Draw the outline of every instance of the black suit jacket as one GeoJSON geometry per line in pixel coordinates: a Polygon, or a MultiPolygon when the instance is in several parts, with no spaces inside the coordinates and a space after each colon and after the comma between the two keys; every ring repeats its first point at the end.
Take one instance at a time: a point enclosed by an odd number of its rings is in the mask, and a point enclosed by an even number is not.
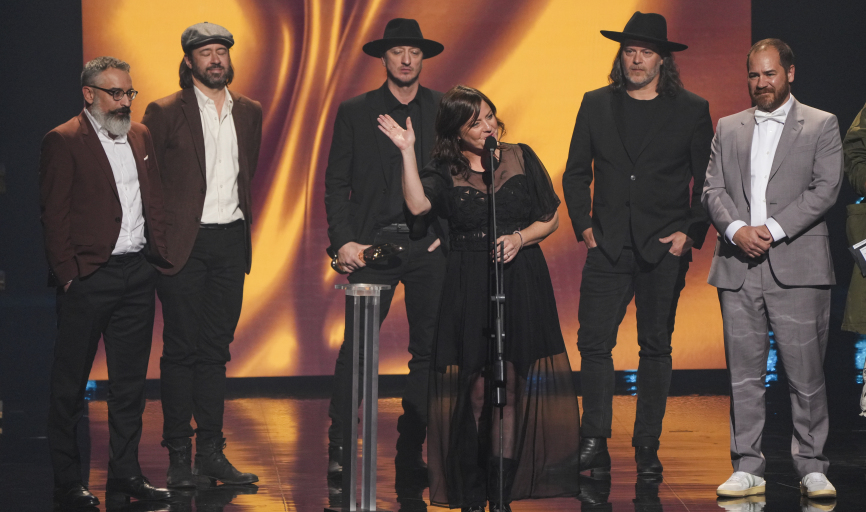
{"type": "Polygon", "coordinates": [[[563,180],[564,195],[574,230],[579,241],[585,229],[592,227],[595,240],[604,253],[616,261],[625,245],[633,245],[628,235],[630,223],[635,248],[644,260],[655,263],[661,261],[671,244],[663,244],[657,240],[680,230],[692,239],[696,248],[701,247],[710,223],[700,200],[710,155],[713,132],[708,101],[684,89],[674,97],[662,97],[662,104],[637,154],[629,154],[620,135],[625,125],[621,94],[607,86],[585,94],[577,118],[563,180]],[[590,186],[594,182],[594,194],[591,198],[590,186]]]}
{"type": "MultiPolygon", "coordinates": [[[[373,241],[373,230],[391,179],[400,179],[392,175],[393,162],[401,159],[400,152],[389,138],[379,130],[377,116],[388,113],[385,101],[386,82],[382,87],[342,102],[338,109],[325,177],[325,201],[330,245],[328,252],[333,254],[349,241],[370,245],[373,241]]],[[[422,126],[415,128],[416,137],[421,141],[422,159],[418,164],[418,169],[423,169],[429,161],[435,138],[434,122],[442,93],[425,88],[420,86],[417,94],[420,101],[422,120],[422,126]]],[[[447,242],[444,223],[431,213],[421,219],[409,218],[409,224],[416,222],[412,232],[426,232],[427,226],[432,223],[443,244],[447,242]]]]}
{"type": "MultiPolygon", "coordinates": [[[[162,180],[162,185],[169,222],[167,233],[168,244],[173,258],[174,267],[163,272],[170,275],[179,272],[185,265],[190,255],[199,230],[206,192],[206,162],[203,129],[196,95],[192,88],[186,88],[149,104],[146,109],[142,123],[150,129],[162,180]]],[[[262,109],[260,103],[229,90],[233,103],[232,113],[237,137],[239,171],[237,180],[239,204],[244,216],[246,232],[246,272],[249,273],[251,265],[251,231],[252,215],[251,182],[257,168],[262,132],[262,109]]]]}

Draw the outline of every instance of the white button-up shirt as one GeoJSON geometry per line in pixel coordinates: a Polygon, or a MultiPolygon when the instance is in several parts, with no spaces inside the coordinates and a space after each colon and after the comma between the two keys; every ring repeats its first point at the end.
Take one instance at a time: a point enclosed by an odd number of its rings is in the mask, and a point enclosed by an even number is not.
{"type": "Polygon", "coordinates": [[[144,228],[145,224],[143,213],[140,188],[136,163],[126,135],[112,138],[107,131],[98,123],[89,110],[85,109],[85,113],[96,132],[110,164],[122,209],[121,227],[117,242],[111,254],[116,255],[139,252],[144,248],[146,241],[144,228]]]}
{"type": "Polygon", "coordinates": [[[216,111],[216,103],[194,86],[202,123],[205,149],[206,171],[206,195],[201,220],[202,224],[226,224],[244,217],[239,205],[237,177],[239,172],[237,138],[232,114],[233,100],[226,89],[222,113],[216,111]]]}
{"type": "MultiPolygon", "coordinates": [[[[788,100],[770,115],[780,116],[778,119],[770,119],[756,124],[752,140],[750,173],[751,175],[750,226],[757,226],[766,225],[775,241],[785,238],[786,234],[777,221],[771,217],[767,217],[766,191],[776,150],[789,112],[793,103],[793,95],[789,95],[788,100]]],[[[731,223],[726,230],[725,235],[728,241],[733,243],[733,237],[737,230],[746,225],[744,221],[737,220],[731,223]]]]}

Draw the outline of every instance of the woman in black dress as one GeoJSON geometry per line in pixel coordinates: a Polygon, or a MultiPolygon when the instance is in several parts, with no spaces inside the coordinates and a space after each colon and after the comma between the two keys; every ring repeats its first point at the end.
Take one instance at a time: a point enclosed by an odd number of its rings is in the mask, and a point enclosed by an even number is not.
{"type": "Polygon", "coordinates": [[[547,173],[535,154],[527,145],[499,143],[495,153],[498,164],[493,174],[498,232],[490,237],[488,189],[491,174],[483,167],[485,139],[491,135],[499,139],[505,131],[492,102],[478,90],[457,85],[443,96],[436,120],[436,139],[432,161],[419,175],[414,152],[415,135],[409,119],[405,130],[388,116],[379,116],[380,128],[401,151],[403,162],[402,186],[406,205],[414,216],[434,210],[449,221],[449,249],[446,274],[432,352],[428,430],[428,459],[431,504],[481,512],[489,499],[491,511],[510,511],[510,500],[576,495],[578,491],[577,451],[579,444],[579,411],[547,266],[539,243],[558,227],[558,200],[547,173]],[[491,405],[492,321],[495,310],[490,299],[495,286],[493,275],[493,239],[498,247],[495,257],[504,260],[504,319],[507,404],[503,411],[504,503],[499,504],[499,410],[491,405]]]}

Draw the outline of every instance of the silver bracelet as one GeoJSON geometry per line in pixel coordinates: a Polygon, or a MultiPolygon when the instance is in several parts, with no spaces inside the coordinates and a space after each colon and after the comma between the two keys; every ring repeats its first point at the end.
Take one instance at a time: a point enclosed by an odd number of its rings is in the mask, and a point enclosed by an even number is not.
{"type": "Polygon", "coordinates": [[[524,241],[521,233],[520,230],[516,230],[512,233],[514,234],[518,234],[519,238],[520,238],[521,244],[519,248],[517,249],[522,249],[522,248],[524,245],[524,241]]]}

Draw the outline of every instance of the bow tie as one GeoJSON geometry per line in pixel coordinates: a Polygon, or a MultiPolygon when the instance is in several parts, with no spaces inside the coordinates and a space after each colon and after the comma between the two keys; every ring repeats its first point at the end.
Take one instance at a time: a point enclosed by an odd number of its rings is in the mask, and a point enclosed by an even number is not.
{"type": "Polygon", "coordinates": [[[755,119],[758,124],[771,120],[775,121],[781,124],[784,124],[787,114],[781,110],[777,110],[771,113],[759,110],[755,110],[755,119]]]}

